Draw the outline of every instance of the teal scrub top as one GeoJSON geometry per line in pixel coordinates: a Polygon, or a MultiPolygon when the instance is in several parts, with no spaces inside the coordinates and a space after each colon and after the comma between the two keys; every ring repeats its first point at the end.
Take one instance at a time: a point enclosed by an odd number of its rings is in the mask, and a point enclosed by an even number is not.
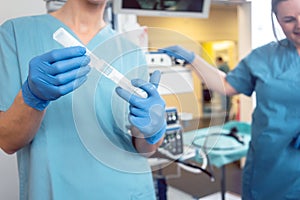
{"type": "MultiPolygon", "coordinates": [[[[86,82],[78,89],[50,103],[38,132],[30,143],[17,152],[20,184],[20,199],[25,200],[58,199],[69,200],[80,199],[84,200],[103,199],[119,200],[124,199],[142,199],[151,200],[155,199],[155,194],[152,177],[151,170],[146,159],[138,154],[132,144],[130,134],[127,130],[128,122],[128,104],[117,95],[114,90],[117,85],[93,69],[90,73],[86,82]]],[[[5,111],[11,106],[16,95],[19,91],[28,74],[28,62],[34,57],[54,49],[63,47],[52,39],[52,35],[59,27],[63,27],[74,35],[70,29],[58,20],[50,15],[37,16],[25,17],[10,20],[1,25],[0,34],[0,92],[0,110],[5,111]]],[[[105,60],[129,78],[148,78],[148,73],[142,51],[135,45],[127,40],[124,35],[119,36],[107,25],[88,43],[87,48],[91,50],[99,57],[105,60]]]]}
{"type": "Polygon", "coordinates": [[[248,200],[281,200],[285,199],[292,200],[299,200],[300,196],[300,150],[294,147],[295,140],[300,134],[300,57],[296,49],[289,40],[285,39],[279,43],[273,42],[254,50],[244,59],[243,59],[233,71],[229,73],[226,79],[238,92],[249,96],[256,91],[256,107],[252,116],[252,137],[243,174],[243,199],[248,200]]]}
{"type": "Polygon", "coordinates": [[[217,68],[227,74],[230,70],[229,66],[225,63],[221,65],[217,68]]]}

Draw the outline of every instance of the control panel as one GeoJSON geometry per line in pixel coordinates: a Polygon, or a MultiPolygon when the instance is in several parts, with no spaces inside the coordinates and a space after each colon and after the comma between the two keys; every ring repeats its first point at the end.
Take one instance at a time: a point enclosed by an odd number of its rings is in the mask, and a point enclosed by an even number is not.
{"type": "Polygon", "coordinates": [[[165,136],[164,141],[161,147],[162,147],[170,153],[174,155],[177,155],[183,153],[183,145],[182,134],[182,130],[181,126],[173,126],[167,128],[165,136]]]}
{"type": "Polygon", "coordinates": [[[177,110],[175,107],[171,107],[166,109],[166,115],[167,127],[164,140],[161,146],[163,149],[174,155],[177,155],[183,153],[183,143],[182,128],[179,122],[177,110]]]}

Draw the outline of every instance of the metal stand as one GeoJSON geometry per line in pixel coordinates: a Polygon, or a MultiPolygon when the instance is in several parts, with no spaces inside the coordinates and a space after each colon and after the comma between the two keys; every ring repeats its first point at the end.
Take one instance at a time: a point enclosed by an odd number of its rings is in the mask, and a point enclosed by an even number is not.
{"type": "Polygon", "coordinates": [[[225,200],[226,186],[226,169],[224,164],[221,168],[221,196],[222,198],[220,199],[225,200]]]}

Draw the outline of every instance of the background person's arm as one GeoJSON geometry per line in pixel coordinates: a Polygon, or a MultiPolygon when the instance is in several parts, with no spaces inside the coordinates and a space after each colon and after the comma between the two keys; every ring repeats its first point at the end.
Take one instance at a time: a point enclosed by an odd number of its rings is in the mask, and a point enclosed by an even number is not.
{"type": "Polygon", "coordinates": [[[180,46],[176,45],[175,46],[171,46],[163,48],[164,49],[159,49],[159,52],[165,53],[174,58],[184,60],[186,63],[191,64],[191,68],[206,85],[210,90],[217,92],[224,95],[227,95],[231,96],[232,95],[237,94],[237,92],[226,80],[226,74],[220,70],[212,66],[199,56],[197,55],[195,56],[194,52],[190,51],[187,50],[180,46]]]}
{"type": "Polygon", "coordinates": [[[237,94],[237,92],[226,80],[226,74],[220,70],[214,67],[207,63],[204,59],[197,55],[196,54],[195,58],[191,64],[191,68],[206,85],[210,90],[217,92],[221,94],[230,96],[233,95],[237,94]]]}

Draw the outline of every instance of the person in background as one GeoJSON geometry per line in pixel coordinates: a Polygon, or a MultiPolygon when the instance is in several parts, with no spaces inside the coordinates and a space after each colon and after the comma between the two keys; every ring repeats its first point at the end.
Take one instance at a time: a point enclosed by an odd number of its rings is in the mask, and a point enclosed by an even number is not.
{"type": "Polygon", "coordinates": [[[155,200],[155,193],[151,170],[145,157],[152,154],[162,142],[166,127],[165,116],[165,103],[156,90],[159,83],[160,75],[158,71],[152,74],[148,83],[148,73],[142,51],[129,42],[123,41],[114,45],[114,39],[117,34],[102,20],[107,0],[68,0],[62,8],[49,14],[17,18],[4,22],[0,28],[0,148],[8,154],[17,153],[20,189],[20,199],[25,200],[76,199],[136,199],[155,200]],[[144,90],[148,96],[144,98],[133,95],[117,86],[110,80],[100,75],[95,69],[91,69],[89,65],[90,59],[86,54],[86,49],[79,46],[64,48],[52,39],[53,33],[60,27],[64,28],[90,49],[101,49],[96,55],[109,61],[114,60],[113,66],[122,73],[131,75],[134,70],[132,84],[144,90]],[[123,56],[114,55],[119,44],[135,50],[123,56]],[[127,126],[121,124],[129,118],[127,126]],[[130,124],[130,133],[126,128],[130,124]],[[105,45],[102,49],[100,44],[105,45]]]}
{"type": "MultiPolygon", "coordinates": [[[[222,110],[225,111],[226,111],[226,117],[225,121],[228,121],[229,119],[229,115],[231,107],[231,98],[228,96],[220,95],[222,110]]],[[[225,62],[221,56],[217,56],[215,61],[217,66],[219,70],[224,72],[226,75],[230,70],[230,69],[227,63],[228,62],[225,62]]]]}
{"type": "Polygon", "coordinates": [[[221,56],[217,56],[216,59],[216,64],[218,68],[218,69],[222,71],[226,74],[230,71],[230,69],[228,65],[223,59],[221,56]]]}
{"type": "MultiPolygon", "coordinates": [[[[269,199],[276,200],[299,200],[300,194],[300,125],[299,121],[300,117],[300,89],[299,85],[300,69],[300,0],[272,0],[272,12],[276,17],[286,37],[286,38],[279,41],[270,43],[255,49],[247,56],[239,62],[235,69],[227,74],[211,66],[198,56],[193,53],[179,46],[168,47],[161,50],[161,51],[183,59],[191,64],[192,69],[203,79],[205,80],[209,88],[224,95],[235,95],[241,93],[250,97],[254,91],[256,94],[256,107],[252,116],[251,140],[247,156],[246,164],[243,170],[243,180],[242,199],[247,200],[265,200],[269,199]]],[[[276,33],[274,29],[275,37],[276,33]]]]}

